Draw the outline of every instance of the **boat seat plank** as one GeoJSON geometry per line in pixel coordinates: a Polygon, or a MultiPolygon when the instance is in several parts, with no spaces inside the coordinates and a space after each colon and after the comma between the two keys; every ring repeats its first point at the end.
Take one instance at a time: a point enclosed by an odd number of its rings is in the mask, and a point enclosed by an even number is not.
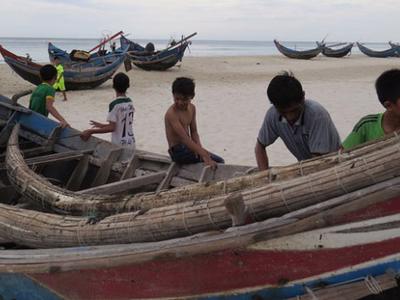
{"type": "Polygon", "coordinates": [[[90,159],[90,155],[86,155],[82,157],[72,173],[66,185],[66,188],[70,190],[75,191],[79,190],[81,186],[87,172],[89,165],[90,159]]]}
{"type": "Polygon", "coordinates": [[[119,157],[122,151],[122,149],[117,149],[110,151],[110,152],[108,156],[102,163],[98,171],[94,180],[93,181],[91,186],[93,187],[105,184],[108,180],[112,165],[119,157]]]}
{"type": "Polygon", "coordinates": [[[78,193],[83,194],[112,194],[121,193],[126,191],[144,186],[161,182],[164,177],[166,176],[166,172],[162,171],[153,174],[145,175],[139,177],[135,177],[99,186],[92,188],[79,191],[78,193]]]}

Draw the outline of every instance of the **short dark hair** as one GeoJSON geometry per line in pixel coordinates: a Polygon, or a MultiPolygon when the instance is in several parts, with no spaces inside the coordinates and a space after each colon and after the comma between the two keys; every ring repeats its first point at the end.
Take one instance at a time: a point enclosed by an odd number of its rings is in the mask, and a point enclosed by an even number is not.
{"type": "Polygon", "coordinates": [[[279,108],[284,108],[288,107],[293,104],[300,103],[304,98],[304,92],[301,84],[298,79],[294,77],[293,73],[289,72],[283,72],[275,76],[272,80],[271,80],[267,89],[267,95],[271,103],[275,106],[279,108]]]}
{"type": "Polygon", "coordinates": [[[194,97],[195,93],[195,84],[193,79],[185,77],[179,77],[174,80],[174,81],[172,85],[172,93],[175,94],[180,94],[185,96],[194,97]]]}
{"type": "Polygon", "coordinates": [[[128,89],[130,85],[130,81],[128,76],[124,73],[120,72],[115,75],[113,79],[113,87],[117,92],[121,93],[125,93],[127,89],[128,89]]]}
{"type": "Polygon", "coordinates": [[[46,64],[40,68],[40,76],[43,81],[49,81],[57,77],[57,70],[54,66],[50,64],[46,64]]]}
{"type": "Polygon", "coordinates": [[[384,72],[378,77],[375,83],[376,93],[377,91],[378,98],[382,105],[383,105],[385,101],[389,101],[395,103],[400,97],[400,69],[392,69],[384,72]]]}

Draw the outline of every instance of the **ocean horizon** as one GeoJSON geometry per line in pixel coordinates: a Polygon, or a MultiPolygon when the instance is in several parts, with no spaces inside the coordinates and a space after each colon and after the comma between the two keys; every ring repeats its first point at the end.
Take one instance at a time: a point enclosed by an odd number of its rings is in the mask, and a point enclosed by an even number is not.
{"type": "MultiPolygon", "coordinates": [[[[18,55],[23,56],[29,55],[35,62],[49,62],[47,49],[49,41],[62,49],[68,51],[75,49],[84,50],[88,51],[99,43],[101,39],[91,38],[47,38],[11,37],[0,37],[0,45],[12,52],[18,55]]],[[[279,53],[272,41],[262,41],[202,40],[194,38],[188,50],[186,51],[185,56],[249,56],[278,55],[279,53]]],[[[315,48],[317,41],[281,41],[286,46],[300,50],[315,48]]],[[[171,39],[131,39],[144,46],[149,42],[153,42],[157,50],[164,49],[169,43],[171,39]]],[[[379,50],[383,50],[390,47],[387,42],[366,42],[365,44],[374,49],[379,50]]],[[[353,47],[353,53],[357,54],[360,53],[357,47],[353,47]]],[[[4,59],[0,55],[0,62],[4,64],[4,59]]],[[[337,42],[329,42],[333,44],[337,42]]]]}

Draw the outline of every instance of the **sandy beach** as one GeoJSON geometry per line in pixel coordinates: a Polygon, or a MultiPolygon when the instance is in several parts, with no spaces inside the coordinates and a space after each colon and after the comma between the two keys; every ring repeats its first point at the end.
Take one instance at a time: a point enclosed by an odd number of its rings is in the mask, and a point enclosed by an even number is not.
{"type": "MultiPolygon", "coordinates": [[[[131,79],[131,85],[128,95],[133,99],[136,110],[134,124],[134,130],[138,148],[167,155],[167,146],[164,131],[164,112],[172,104],[171,83],[178,76],[190,76],[196,80],[196,95],[194,103],[197,107],[197,119],[200,136],[203,144],[207,149],[224,157],[227,163],[238,164],[255,165],[254,150],[257,135],[266,111],[270,106],[266,93],[266,88],[269,81],[277,72],[290,69],[301,82],[308,98],[318,101],[329,111],[343,140],[363,115],[383,111],[375,95],[374,82],[381,72],[399,65],[398,58],[377,59],[359,55],[355,55],[342,59],[319,57],[310,61],[293,60],[280,56],[240,57],[185,57],[180,67],[176,67],[164,72],[144,71],[134,67],[128,74],[131,79]]],[[[68,101],[62,102],[61,94],[57,94],[56,107],[73,127],[82,130],[88,128],[90,120],[105,121],[109,103],[114,97],[111,80],[96,89],[81,91],[67,91],[68,101]]],[[[22,79],[5,64],[0,64],[0,93],[8,96],[33,86],[22,79]]],[[[283,165],[295,162],[295,158],[291,155],[281,141],[267,148],[271,165],[283,165]]],[[[28,105],[29,97],[24,97],[19,102],[24,105],[28,105]]],[[[109,135],[97,135],[105,139],[109,139],[109,135]]]]}

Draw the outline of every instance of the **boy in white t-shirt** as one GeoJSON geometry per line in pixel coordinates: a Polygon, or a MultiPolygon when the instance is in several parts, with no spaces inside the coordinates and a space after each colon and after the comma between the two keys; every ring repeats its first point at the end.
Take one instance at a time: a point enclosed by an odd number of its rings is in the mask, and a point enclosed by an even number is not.
{"type": "Polygon", "coordinates": [[[125,147],[130,147],[135,148],[135,141],[132,124],[135,110],[131,99],[126,96],[126,92],[129,87],[129,77],[123,73],[117,73],[113,79],[113,87],[116,93],[116,99],[109,104],[109,110],[107,118],[108,123],[102,123],[91,120],[90,123],[93,127],[82,132],[80,136],[85,141],[89,139],[92,134],[112,132],[112,143],[125,147]]]}

